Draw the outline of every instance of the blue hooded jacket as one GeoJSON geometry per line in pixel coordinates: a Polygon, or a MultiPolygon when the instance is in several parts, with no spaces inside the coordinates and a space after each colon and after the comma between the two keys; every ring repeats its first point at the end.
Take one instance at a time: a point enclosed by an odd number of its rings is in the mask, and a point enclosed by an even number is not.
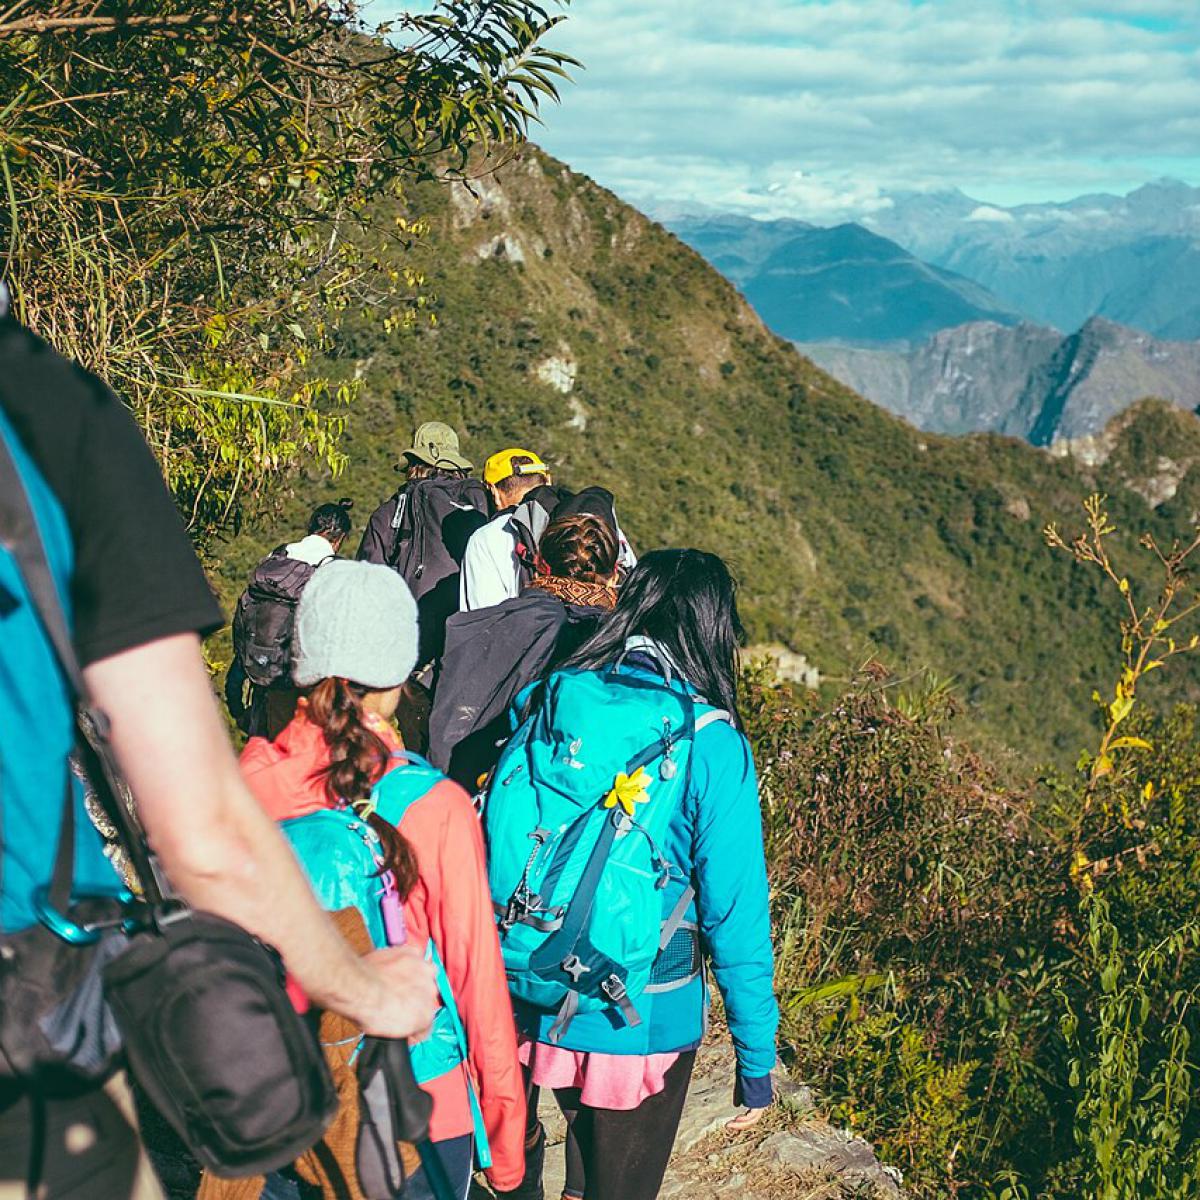
{"type": "MultiPolygon", "coordinates": [[[[749,743],[743,734],[723,721],[701,728],[695,739],[688,786],[669,830],[665,855],[689,877],[696,894],[685,918],[698,924],[702,945],[723,998],[737,1060],[739,1102],[755,1108],[769,1104],[772,1094],[770,1074],[775,1065],[778,1010],[773,987],[773,963],[768,890],[757,779],[749,743]]],[[[706,1031],[709,997],[705,974],[677,990],[631,997],[643,1021],[629,1028],[605,1012],[578,1014],[557,1044],[566,1049],[622,1055],[646,1055],[695,1049],[706,1031]]],[[[517,1022],[531,1039],[548,1044],[556,1015],[517,1003],[517,1022]]],[[[662,678],[638,666],[623,666],[618,669],[661,684],[662,678]]],[[[669,912],[682,892],[678,887],[664,896],[664,913],[669,912]]]]}

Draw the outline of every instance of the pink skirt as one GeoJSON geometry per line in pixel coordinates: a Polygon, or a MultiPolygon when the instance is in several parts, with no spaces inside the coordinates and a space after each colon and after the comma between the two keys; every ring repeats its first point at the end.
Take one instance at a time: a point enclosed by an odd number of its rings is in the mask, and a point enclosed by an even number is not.
{"type": "Polygon", "coordinates": [[[520,1062],[531,1070],[533,1084],[550,1089],[579,1089],[581,1103],[592,1108],[625,1111],[636,1109],[647,1097],[663,1092],[665,1075],[678,1058],[678,1053],[653,1054],[646,1056],[627,1056],[573,1051],[520,1038],[518,1048],[520,1062]]]}

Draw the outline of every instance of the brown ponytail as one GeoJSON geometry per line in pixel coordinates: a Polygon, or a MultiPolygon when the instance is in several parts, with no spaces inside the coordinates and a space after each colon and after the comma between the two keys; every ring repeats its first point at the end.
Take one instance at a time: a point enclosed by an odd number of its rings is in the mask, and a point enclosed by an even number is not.
{"type": "MultiPolygon", "coordinates": [[[[332,804],[348,803],[356,807],[367,800],[374,785],[384,775],[389,757],[388,747],[365,723],[362,701],[367,689],[339,678],[328,678],[316,685],[308,695],[308,716],[323,732],[330,751],[330,765],[323,771],[326,794],[332,804]]],[[[381,841],[384,859],[383,870],[392,871],[400,897],[406,897],[416,882],[418,874],[415,855],[411,846],[395,827],[372,811],[366,819],[381,841]]]]}
{"type": "Polygon", "coordinates": [[[553,576],[598,584],[610,582],[616,569],[618,552],[617,538],[609,526],[598,517],[588,514],[577,514],[559,518],[548,525],[542,535],[539,545],[539,555],[553,576]]]}

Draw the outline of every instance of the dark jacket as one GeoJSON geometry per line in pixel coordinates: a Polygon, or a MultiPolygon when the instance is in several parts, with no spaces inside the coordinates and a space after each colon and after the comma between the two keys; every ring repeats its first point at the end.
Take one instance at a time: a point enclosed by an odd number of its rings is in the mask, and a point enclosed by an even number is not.
{"type": "Polygon", "coordinates": [[[606,609],[565,603],[547,592],[529,589],[517,597],[491,607],[457,614],[447,621],[445,649],[440,663],[430,721],[429,757],[433,764],[472,792],[477,789],[479,777],[491,770],[499,754],[498,744],[509,734],[508,710],[519,692],[566,658],[588,638],[607,613],[606,609]]]}
{"type": "Polygon", "coordinates": [[[436,478],[409,482],[372,513],[358,551],[358,560],[390,566],[404,578],[418,604],[420,640],[418,666],[423,667],[441,655],[446,619],[458,609],[460,569],[470,536],[487,522],[488,498],[483,483],[474,479],[436,478]]]}

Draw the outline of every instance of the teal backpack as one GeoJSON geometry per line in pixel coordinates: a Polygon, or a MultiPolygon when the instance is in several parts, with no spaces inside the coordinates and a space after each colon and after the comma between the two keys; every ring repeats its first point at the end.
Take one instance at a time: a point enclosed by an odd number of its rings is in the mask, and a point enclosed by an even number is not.
{"type": "Polygon", "coordinates": [[[0,497],[0,933],[14,933],[33,927],[45,911],[66,802],[72,806],[74,862],[70,878],[77,894],[115,896],[123,885],[103,851],[103,841],[87,816],[81,783],[70,774],[69,759],[75,744],[74,700],[50,639],[35,607],[16,550],[16,533],[23,505],[17,490],[22,490],[33,513],[55,589],[69,620],[73,547],[67,519],[61,505],[0,408],[0,437],[7,452],[4,489],[0,497]]]}
{"type": "Polygon", "coordinates": [[[558,1043],[576,1014],[608,1010],[631,1027],[642,1022],[633,1000],[647,992],[674,990],[692,981],[701,968],[694,932],[681,928],[694,895],[690,882],[661,850],[686,790],[695,734],[708,724],[731,719],[673,683],[669,665],[649,642],[635,647],[658,660],[667,683],[619,670],[620,662],[602,671],[563,670],[549,677],[538,705],[510,740],[495,771],[484,814],[489,853],[489,878],[511,995],[522,1002],[558,1015],[549,1038],[558,1043]]]}
{"type": "MultiPolygon", "coordinates": [[[[372,944],[380,949],[403,941],[401,904],[389,874],[379,875],[383,859],[379,836],[352,808],[322,810],[283,822],[280,827],[305,871],[322,906],[329,911],[352,907],[362,913],[372,944]]],[[[423,1084],[465,1064],[469,1047],[450,984],[438,951],[430,939],[425,957],[434,965],[441,1004],[428,1037],[409,1046],[414,1075],[423,1084]]],[[[392,756],[407,762],[384,776],[371,793],[376,812],[391,824],[398,826],[409,808],[445,777],[421,757],[405,751],[392,756]]],[[[491,1166],[491,1157],[486,1131],[476,1092],[468,1077],[468,1093],[475,1129],[476,1160],[480,1170],[491,1166]]]]}

